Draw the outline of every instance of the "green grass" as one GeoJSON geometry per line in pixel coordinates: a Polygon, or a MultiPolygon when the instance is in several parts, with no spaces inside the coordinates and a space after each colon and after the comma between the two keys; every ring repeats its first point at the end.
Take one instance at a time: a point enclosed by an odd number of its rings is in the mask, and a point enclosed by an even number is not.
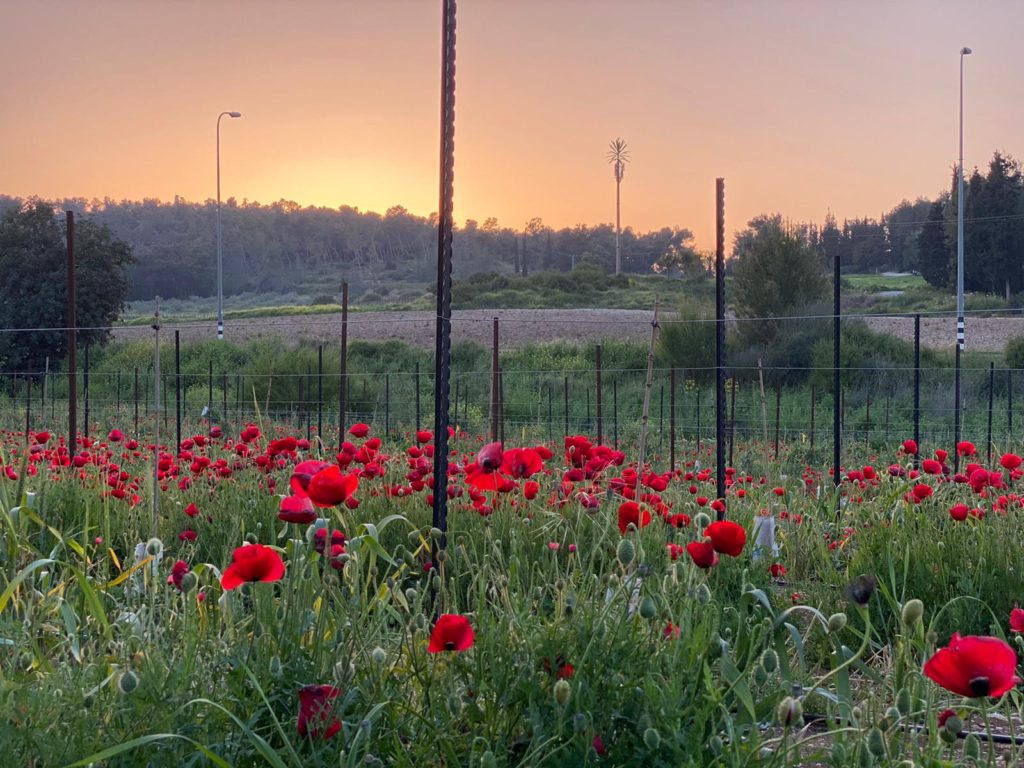
{"type": "Polygon", "coordinates": [[[850,274],[849,274],[842,277],[843,283],[851,289],[871,293],[884,291],[907,290],[926,286],[927,282],[919,275],[850,274]]]}

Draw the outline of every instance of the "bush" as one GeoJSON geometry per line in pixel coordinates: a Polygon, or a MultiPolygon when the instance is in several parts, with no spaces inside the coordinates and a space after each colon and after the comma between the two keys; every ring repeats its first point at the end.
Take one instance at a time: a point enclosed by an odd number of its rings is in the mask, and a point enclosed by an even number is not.
{"type": "Polygon", "coordinates": [[[1024,368],[1024,336],[1017,336],[1010,340],[1005,351],[1005,360],[1008,367],[1015,369],[1020,369],[1024,368]]]}
{"type": "Polygon", "coordinates": [[[698,312],[685,305],[680,308],[677,318],[664,322],[661,326],[656,354],[660,365],[670,367],[687,369],[686,377],[705,382],[714,378],[715,362],[716,326],[713,317],[705,312],[698,312]]]}

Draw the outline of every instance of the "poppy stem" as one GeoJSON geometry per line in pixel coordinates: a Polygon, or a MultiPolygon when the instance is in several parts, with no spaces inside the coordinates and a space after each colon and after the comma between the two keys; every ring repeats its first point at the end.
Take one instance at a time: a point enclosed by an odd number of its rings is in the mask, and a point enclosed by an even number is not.
{"type": "MultiPolygon", "coordinates": [[[[835,667],[816,682],[815,688],[821,688],[828,679],[837,674],[844,669],[850,666],[864,654],[870,642],[871,628],[871,622],[870,611],[865,607],[858,606],[858,612],[864,617],[865,627],[862,641],[856,652],[850,657],[835,667]]],[[[836,655],[841,652],[842,645],[840,643],[840,648],[836,655]]]]}

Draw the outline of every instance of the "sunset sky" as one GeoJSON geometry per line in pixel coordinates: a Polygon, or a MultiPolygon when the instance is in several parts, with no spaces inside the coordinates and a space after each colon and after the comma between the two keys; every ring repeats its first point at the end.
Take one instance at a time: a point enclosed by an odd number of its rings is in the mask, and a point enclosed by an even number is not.
{"type": "MultiPolygon", "coordinates": [[[[975,50],[966,60],[965,164],[985,165],[996,149],[1024,159],[1024,3],[958,0],[711,2],[654,0],[461,0],[458,19],[455,220],[495,218],[517,228],[536,215],[553,227],[614,221],[614,180],[605,156],[609,139],[624,137],[633,155],[623,183],[623,223],[640,230],[677,225],[694,230],[699,248],[713,248],[715,176],[725,176],[728,230],[734,231],[759,212],[778,212],[795,221],[879,215],[906,197],[933,196],[948,186],[957,151],[958,50],[966,44],[975,50]]],[[[382,211],[397,203],[422,216],[437,210],[440,0],[215,1],[211,0],[0,0],[0,194],[201,201],[215,196],[215,121],[220,110],[241,110],[243,119],[222,122],[222,196],[382,211]]]]}

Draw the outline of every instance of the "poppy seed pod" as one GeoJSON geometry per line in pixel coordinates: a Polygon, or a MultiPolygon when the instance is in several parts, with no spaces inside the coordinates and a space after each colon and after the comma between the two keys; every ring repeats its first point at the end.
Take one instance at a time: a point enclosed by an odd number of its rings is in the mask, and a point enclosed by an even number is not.
{"type": "Polygon", "coordinates": [[[161,554],[163,550],[163,542],[158,538],[155,537],[148,540],[146,544],[146,551],[148,555],[156,557],[161,554]]]}
{"type": "Polygon", "coordinates": [[[768,648],[762,653],[761,660],[761,667],[769,674],[773,673],[778,667],[778,657],[773,648],[768,648]]]}
{"type": "Polygon", "coordinates": [[[660,747],[661,738],[659,733],[654,727],[649,727],[644,731],[643,738],[644,742],[648,749],[655,751],[660,747]]]}
{"type": "Polygon", "coordinates": [[[698,530],[701,530],[707,527],[711,523],[711,519],[705,512],[699,512],[693,519],[693,521],[698,530]]]}
{"type": "Polygon", "coordinates": [[[910,691],[907,687],[903,687],[898,692],[896,698],[896,708],[901,716],[908,716],[912,710],[912,698],[910,691]]]}
{"type": "Polygon", "coordinates": [[[696,590],[696,596],[697,602],[701,605],[707,605],[711,600],[711,592],[707,584],[701,583],[696,590]]]}
{"type": "Polygon", "coordinates": [[[657,612],[655,603],[653,598],[648,595],[643,598],[639,607],[639,612],[641,617],[649,620],[654,618],[657,612]]]}
{"type": "Polygon", "coordinates": [[[386,651],[382,648],[378,646],[379,647],[375,647],[371,653],[371,657],[374,662],[378,664],[382,664],[386,661],[387,657],[386,651]]]}
{"type": "Polygon", "coordinates": [[[964,740],[964,745],[963,749],[965,757],[976,761],[980,760],[981,749],[979,738],[970,732],[964,740]]]}

